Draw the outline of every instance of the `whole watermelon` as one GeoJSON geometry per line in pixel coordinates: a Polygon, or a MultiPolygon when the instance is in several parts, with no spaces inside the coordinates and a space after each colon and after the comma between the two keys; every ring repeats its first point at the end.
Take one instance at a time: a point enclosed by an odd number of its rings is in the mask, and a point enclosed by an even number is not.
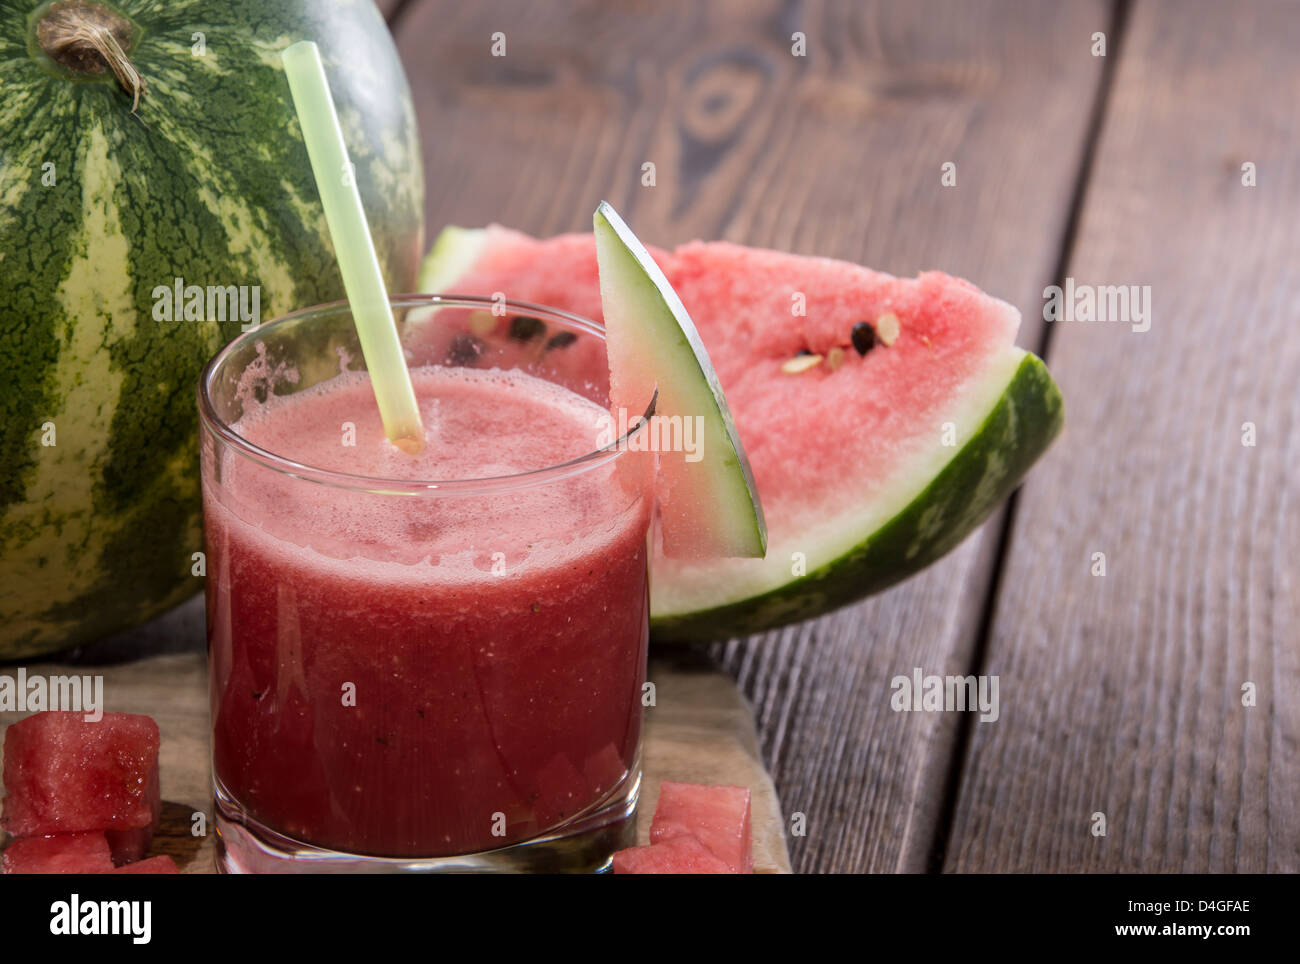
{"type": "Polygon", "coordinates": [[[320,47],[389,289],[412,290],[422,245],[422,168],[409,90],[387,28],[371,0],[73,0],[54,3],[0,0],[0,366],[0,661],[84,642],[148,619],[202,587],[195,553],[202,550],[194,391],[202,364],[241,328],[241,319],[218,321],[228,292],[244,286],[242,305],[264,318],[344,296],[322,210],[278,54],[298,39],[314,39],[320,47]],[[221,289],[206,313],[164,303],[179,278],[182,285],[221,289]]]}

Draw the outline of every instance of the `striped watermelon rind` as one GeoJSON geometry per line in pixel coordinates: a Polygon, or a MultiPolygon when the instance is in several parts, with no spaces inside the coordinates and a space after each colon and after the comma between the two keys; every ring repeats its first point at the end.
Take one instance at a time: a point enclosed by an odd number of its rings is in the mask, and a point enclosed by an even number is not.
{"type": "Polygon", "coordinates": [[[153,320],[154,289],[181,277],[187,285],[260,285],[262,319],[344,296],[324,219],[278,53],[295,40],[314,39],[321,49],[378,252],[392,290],[410,289],[422,251],[423,172],[413,110],[401,64],[383,19],[371,0],[121,0],[102,5],[136,24],[127,53],[147,84],[137,110],[111,73],[77,79],[33,47],[33,26],[46,9],[30,0],[0,0],[0,61],[5,64],[4,98],[0,98],[0,365],[9,377],[0,406],[0,659],[13,659],[72,645],[142,622],[202,588],[191,555],[202,548],[194,387],[205,359],[240,330],[237,322],[153,320]],[[55,426],[57,445],[41,445],[42,426],[55,426]]]}

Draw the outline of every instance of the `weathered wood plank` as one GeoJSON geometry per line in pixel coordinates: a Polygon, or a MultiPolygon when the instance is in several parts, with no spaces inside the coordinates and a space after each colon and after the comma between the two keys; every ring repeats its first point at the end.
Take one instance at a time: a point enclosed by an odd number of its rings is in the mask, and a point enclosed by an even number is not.
{"type": "Polygon", "coordinates": [[[1300,133],[1290,119],[1300,93],[1300,6],[1275,1],[1233,5],[1140,0],[1127,31],[1069,274],[1081,284],[1149,284],[1153,308],[1149,332],[1116,323],[1058,323],[1048,359],[1067,400],[1066,435],[1022,491],[983,672],[1001,676],[1002,721],[974,727],[945,868],[956,871],[1300,871],[1300,561],[1300,512],[1294,475],[1300,464],[1300,341],[1297,331],[1300,133]],[[1258,689],[1257,706],[1242,707],[1242,685],[1250,680],[1258,689]],[[1089,833],[1094,812],[1106,814],[1106,837],[1089,833]],[[1243,186],[1243,163],[1257,165],[1258,187],[1243,186]],[[1090,574],[1096,552],[1105,552],[1106,576],[1090,574]],[[1245,422],[1256,426],[1257,445],[1243,446],[1245,422]]]}
{"type": "MultiPolygon", "coordinates": [[[[1054,268],[1102,63],[1088,53],[1090,34],[1107,26],[1109,4],[959,3],[526,3],[521,0],[461,4],[428,0],[407,8],[396,31],[414,92],[427,155],[429,230],[448,223],[473,225],[495,220],[537,234],[589,229],[591,209],[602,196],[618,206],[647,241],[667,245],[700,236],[846,258],[907,275],[935,266],[966,276],[1009,301],[1033,309],[1054,268]],[[957,164],[957,186],[942,187],[943,163],[957,164]],[[794,32],[806,35],[807,57],[792,56],[794,32]],[[495,31],[505,34],[506,57],[490,55],[495,31]],[[645,162],[655,163],[655,187],[641,186],[645,162]]],[[[918,665],[930,672],[965,671],[992,564],[991,527],[930,572],[876,601],[798,628],[718,649],[717,655],[741,680],[756,705],[763,745],[786,811],[808,815],[808,836],[790,841],[796,870],[918,870],[925,862],[952,750],[953,719],[894,714],[888,709],[889,679],[918,665]]],[[[1023,343],[1035,345],[1038,328],[1030,321],[1023,343]]]]}

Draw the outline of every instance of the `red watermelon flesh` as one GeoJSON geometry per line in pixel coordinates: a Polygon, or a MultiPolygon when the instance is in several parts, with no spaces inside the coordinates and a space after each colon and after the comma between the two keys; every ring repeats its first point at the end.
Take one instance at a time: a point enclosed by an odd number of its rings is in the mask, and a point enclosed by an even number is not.
{"type": "Polygon", "coordinates": [[[607,401],[609,378],[604,347],[598,338],[528,314],[529,309],[512,307],[497,317],[482,309],[448,306],[433,310],[421,307],[410,310],[403,345],[409,365],[445,365],[481,368],[519,369],[562,386],[602,405],[607,401]],[[427,323],[436,313],[436,324],[427,323]]]}
{"type": "Polygon", "coordinates": [[[48,836],[29,837],[13,841],[5,850],[3,856],[3,874],[97,874],[113,872],[113,864],[108,843],[102,831],[48,836]]]}
{"type": "Polygon", "coordinates": [[[672,282],[687,305],[727,305],[726,313],[702,310],[702,331],[742,431],[769,517],[776,516],[785,532],[817,525],[823,512],[839,513],[850,500],[873,498],[873,481],[887,478],[900,462],[933,444],[951,401],[1013,341],[1019,324],[1019,313],[963,281],[934,271],[912,279],[897,278],[842,261],[804,257],[719,243],[694,242],[677,249],[672,259],[672,282]],[[879,344],[862,357],[851,347],[851,327],[859,320],[873,321],[890,311],[900,319],[899,337],[889,347],[879,344]],[[803,349],[825,356],[835,347],[848,347],[839,372],[822,365],[782,378],[781,366],[803,349]],[[842,483],[849,471],[862,480],[862,489],[849,496],[842,483]],[[791,315],[794,293],[806,296],[806,318],[791,315]],[[870,366],[869,393],[852,369],[870,366]],[[809,444],[809,425],[816,425],[822,444],[809,444]]]}
{"type": "Polygon", "coordinates": [[[110,872],[118,874],[142,874],[146,875],[171,874],[180,874],[179,870],[170,856],[161,855],[118,867],[110,872]]]}
{"type": "MultiPolygon", "coordinates": [[[[470,264],[460,264],[454,276],[421,278],[425,288],[436,293],[491,296],[499,292],[508,300],[529,302],[563,309],[588,319],[601,320],[601,301],[594,237],[591,233],[559,235],[543,242],[499,225],[491,225],[471,242],[476,250],[470,264]]],[[[650,252],[662,268],[666,253],[650,247],[650,252]]],[[[462,237],[472,233],[461,230],[462,237]]]]}
{"type": "MultiPolygon", "coordinates": [[[[660,544],[652,561],[652,612],[656,617],[703,612],[770,593],[791,582],[792,558],[803,555],[808,573],[861,548],[864,539],[907,508],[977,432],[1027,357],[1014,344],[1020,313],[967,282],[935,271],[902,279],[843,261],[749,248],[723,242],[691,242],[671,251],[649,250],[690,314],[713,361],[753,471],[768,527],[767,559],[666,559],[660,544]],[[861,321],[876,327],[890,314],[898,320],[898,336],[861,354],[852,346],[852,328],[861,321]],[[823,356],[824,362],[795,374],[783,367],[803,351],[823,356]]],[[[553,305],[597,320],[601,319],[594,236],[582,233],[541,240],[495,225],[479,231],[448,228],[435,248],[422,283],[459,294],[503,293],[507,298],[553,305]],[[455,261],[441,255],[459,248],[455,261]]],[[[964,535],[990,500],[972,498],[975,507],[966,515],[936,511],[890,564],[904,575],[914,556],[928,560],[945,527],[964,535]]],[[[781,623],[786,600],[775,600],[769,612],[755,611],[755,624],[781,623]]],[[[989,456],[989,488],[1013,484],[997,475],[999,452],[989,456]]],[[[818,610],[813,597],[790,607],[797,615],[818,610]]],[[[890,581],[875,573],[874,585],[890,581]]]]}
{"type": "Polygon", "coordinates": [[[736,872],[727,864],[715,856],[693,836],[683,835],[653,845],[630,848],[616,852],[613,856],[613,873],[618,874],[731,874],[736,872]]]}
{"type": "Polygon", "coordinates": [[[80,712],[42,712],[11,725],[6,732],[3,776],[6,796],[0,821],[13,836],[28,837],[88,831],[110,831],[114,854],[118,861],[136,859],[144,853],[159,822],[161,806],[158,776],[159,731],[155,721],[144,715],[107,713],[97,722],[88,722],[80,712]]]}
{"type": "Polygon", "coordinates": [[[749,873],[753,871],[750,805],[750,790],[735,786],[713,786],[665,781],[662,785],[650,832],[652,845],[687,836],[696,838],[734,873],[749,873]]]}

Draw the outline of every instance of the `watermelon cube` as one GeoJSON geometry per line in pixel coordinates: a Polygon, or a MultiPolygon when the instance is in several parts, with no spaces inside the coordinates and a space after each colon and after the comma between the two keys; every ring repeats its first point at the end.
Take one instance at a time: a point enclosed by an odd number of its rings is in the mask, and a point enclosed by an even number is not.
{"type": "Polygon", "coordinates": [[[0,824],[17,838],[95,831],[109,831],[109,846],[118,862],[136,859],[145,853],[160,819],[161,805],[158,776],[159,729],[151,717],[133,714],[107,713],[98,722],[88,722],[80,712],[40,712],[10,726],[6,732],[3,777],[6,792],[0,824]]]}
{"type": "Polygon", "coordinates": [[[615,874],[731,874],[736,872],[723,861],[717,858],[693,836],[685,835],[670,838],[661,843],[631,848],[615,852],[613,856],[613,870],[615,874]]]}
{"type": "Polygon", "coordinates": [[[113,865],[108,843],[102,831],[22,838],[14,841],[4,850],[2,873],[7,874],[99,874],[113,872],[113,865]]]}
{"type": "Polygon", "coordinates": [[[179,870],[170,856],[161,855],[125,865],[109,871],[116,874],[180,874],[179,870]]]}
{"type": "Polygon", "coordinates": [[[732,786],[713,786],[665,781],[662,785],[650,833],[652,845],[691,835],[735,873],[751,873],[753,869],[750,810],[750,792],[747,788],[732,786]]]}

